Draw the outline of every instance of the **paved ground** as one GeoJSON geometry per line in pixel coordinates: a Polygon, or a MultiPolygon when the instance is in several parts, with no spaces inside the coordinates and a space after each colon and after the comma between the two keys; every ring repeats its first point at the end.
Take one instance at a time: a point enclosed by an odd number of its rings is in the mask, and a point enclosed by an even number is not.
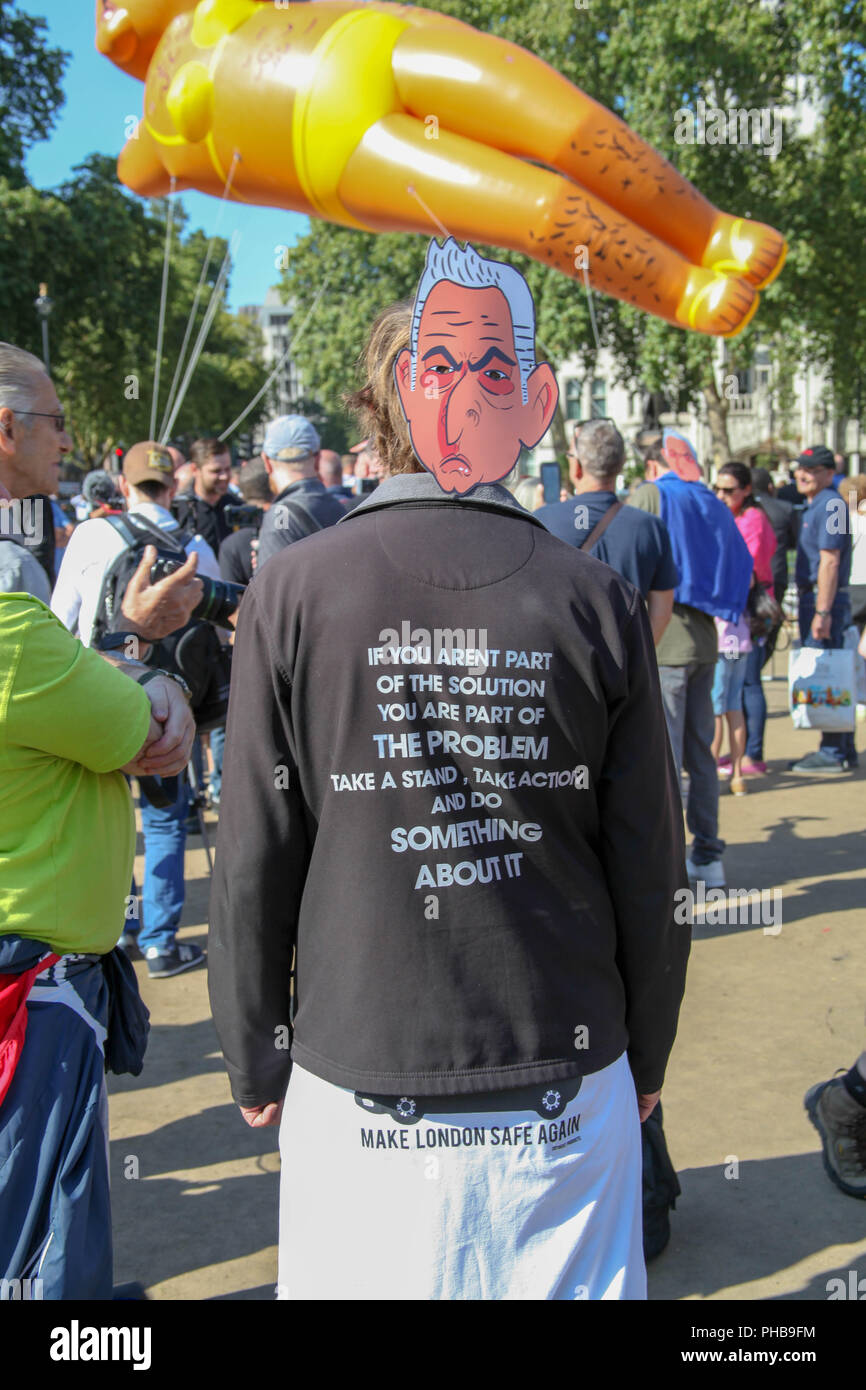
{"type": "MultiPolygon", "coordinates": [[[[684,1193],[672,1218],[672,1244],[649,1271],[651,1299],[826,1299],[828,1279],[853,1269],[866,1278],[866,1204],[840,1194],[823,1175],[817,1137],[801,1107],[808,1086],[851,1064],[866,1044],[866,849],[864,801],[866,725],[857,726],[862,769],[851,777],[807,781],[785,773],[786,760],[816,747],[818,735],[794,732],[785,711],[785,684],[770,684],[767,753],[773,771],[740,800],[723,793],[721,821],[729,888],[781,890],[781,932],[757,923],[697,926],[680,1029],[664,1092],[665,1130],[684,1193]]],[[[137,966],[154,1028],[141,1078],[111,1078],[111,1156],[117,1280],[140,1279],[155,1299],[271,1299],[275,1282],[278,1181],[276,1131],[250,1131],[232,1104],[209,1014],[204,970],[155,984],[137,966]]],[[[187,858],[189,889],[183,939],[206,944],[207,870],[199,839],[187,858]]]]}

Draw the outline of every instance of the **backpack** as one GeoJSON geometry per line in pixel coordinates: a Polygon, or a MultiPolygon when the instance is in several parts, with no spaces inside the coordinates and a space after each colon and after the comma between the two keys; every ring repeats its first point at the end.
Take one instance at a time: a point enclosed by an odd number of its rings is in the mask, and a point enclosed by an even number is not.
{"type": "MultiPolygon", "coordinates": [[[[224,725],[226,721],[230,675],[230,649],[222,645],[212,624],[193,617],[185,626],[152,644],[144,664],[178,674],[185,680],[191,691],[191,704],[198,731],[202,733],[224,725]]],[[[126,514],[101,518],[123,539],[124,548],[106,570],[100,591],[90,643],[98,649],[109,632],[124,630],[121,606],[126,588],[139,565],[145,545],[154,545],[158,558],[184,563],[188,556],[181,527],[164,530],[137,516],[126,514]]]]}

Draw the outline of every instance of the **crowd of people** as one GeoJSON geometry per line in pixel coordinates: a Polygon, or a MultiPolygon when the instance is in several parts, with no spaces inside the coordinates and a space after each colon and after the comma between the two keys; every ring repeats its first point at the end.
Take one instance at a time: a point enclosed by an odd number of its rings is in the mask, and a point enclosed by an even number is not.
{"type": "MultiPolygon", "coordinates": [[[[726,886],[719,787],[740,797],[767,775],[763,676],[795,592],[799,643],[833,651],[866,623],[866,477],[851,477],[823,444],[802,450],[792,486],[734,459],[723,463],[709,486],[691,443],[675,428],[646,428],[633,443],[642,476],[625,490],[626,441],[610,418],[572,424],[561,500],[544,504],[536,480],[448,497],[417,461],[394,383],[395,362],[418,345],[408,305],[386,311],[371,333],[365,386],[351,401],[368,437],[343,456],[325,448],[313,423],[295,414],[269,421],[259,456],[235,465],[230,446],[211,435],[184,447],[142,440],[126,451],[120,470],[88,473],[70,517],[56,509],[59,468],[73,448],[54,383],[37,358],[0,343],[0,1200],[0,1276],[41,1278],[48,1297],[112,1297],[104,1069],[140,1072],[147,1033],[130,960],[159,982],[203,965],[204,951],[180,940],[187,836],[204,831],[204,799],[220,819],[211,911],[211,1000],[235,1099],[249,1125],[282,1124],[280,1297],[359,1297],[372,1221],[391,1202],[431,1236],[416,1262],[388,1238],[381,1287],[403,1297],[644,1297],[638,1135],[656,1110],[684,983],[688,938],[670,917],[679,885],[726,886]],[[466,1162],[485,1163],[491,1203],[504,1213],[529,1167],[493,1155],[494,1133],[528,1146],[529,1114],[569,1125],[576,1077],[588,1142],[580,1203],[570,1208],[562,1193],[527,1276],[517,1218],[483,1268],[460,1267],[454,1236],[490,1245],[464,1168],[446,1193],[356,1152],[359,1096],[370,1147],[402,1149],[403,1122],[431,1116],[465,1136],[466,1162]],[[587,770],[592,797],[517,788],[521,756],[543,758],[554,768],[587,770]],[[402,666],[388,665],[382,632],[398,609],[413,631],[452,633],[440,668],[418,657],[423,638],[404,639],[402,666]],[[487,859],[415,864],[416,881],[397,881],[393,857],[437,838],[441,846],[480,843],[487,859]],[[511,727],[522,666],[536,697],[539,739],[511,727]],[[429,827],[430,806],[469,804],[499,810],[429,827]],[[470,654],[452,636],[482,631],[485,677],[465,676],[470,654]],[[141,892],[132,877],[135,830],[131,788],[137,789],[145,857],[141,892]],[[462,681],[484,680],[497,705],[453,703],[462,681]],[[495,839],[511,837],[530,853],[498,855],[495,839]],[[316,1182],[329,1185],[325,1203],[307,1200],[316,1182]],[[521,924],[532,919],[540,938],[528,947],[521,924]],[[282,1028],[295,1040],[291,1052],[273,1043],[282,1028]],[[87,1193],[67,1178],[86,1169],[87,1193]],[[685,855],[681,809],[693,840],[685,855]],[[651,820],[640,808],[654,787],[651,820]]],[[[816,1085],[806,1099],[833,1180],[848,1194],[866,1198],[866,1051],[844,1076],[816,1085]]],[[[789,769],[798,776],[844,776],[858,766],[853,732],[828,733],[789,769]]]]}

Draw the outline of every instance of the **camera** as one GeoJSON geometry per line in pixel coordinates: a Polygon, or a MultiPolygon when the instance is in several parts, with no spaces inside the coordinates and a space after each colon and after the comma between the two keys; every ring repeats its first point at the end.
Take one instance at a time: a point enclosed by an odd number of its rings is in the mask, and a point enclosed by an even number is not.
{"type": "Polygon", "coordinates": [[[234,531],[244,527],[253,527],[257,532],[260,530],[265,513],[263,508],[255,504],[233,504],[225,507],[223,514],[226,522],[234,531]]]}
{"type": "MultiPolygon", "coordinates": [[[[229,582],[197,574],[203,586],[202,598],[192,612],[191,619],[201,619],[222,627],[230,626],[228,619],[236,611],[246,587],[229,582]]],[[[181,568],[182,562],[164,558],[158,558],[151,567],[150,576],[152,583],[156,583],[181,568]]]]}

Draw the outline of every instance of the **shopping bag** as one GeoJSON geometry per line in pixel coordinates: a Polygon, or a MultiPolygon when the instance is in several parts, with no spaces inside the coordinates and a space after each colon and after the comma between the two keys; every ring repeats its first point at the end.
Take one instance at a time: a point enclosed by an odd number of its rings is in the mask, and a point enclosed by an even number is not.
{"type": "Polygon", "coordinates": [[[855,685],[856,703],[861,704],[866,704],[866,658],[859,655],[858,648],[860,640],[860,634],[856,625],[852,624],[844,631],[843,640],[845,648],[854,652],[855,664],[855,685]]]}
{"type": "Polygon", "coordinates": [[[849,649],[828,649],[801,646],[790,653],[788,678],[790,707],[795,728],[842,732],[853,732],[855,725],[856,703],[854,652],[849,649]]]}

